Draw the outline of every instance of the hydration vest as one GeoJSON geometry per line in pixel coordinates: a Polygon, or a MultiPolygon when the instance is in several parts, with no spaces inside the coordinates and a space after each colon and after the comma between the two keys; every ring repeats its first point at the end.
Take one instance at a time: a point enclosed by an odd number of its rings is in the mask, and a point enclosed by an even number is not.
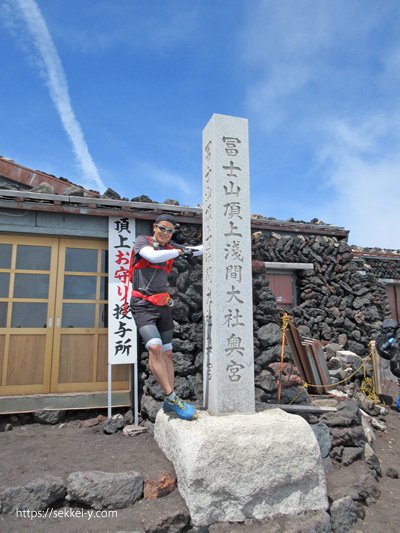
{"type": "MultiPolygon", "coordinates": [[[[163,270],[169,274],[171,272],[174,259],[167,260],[164,265],[157,265],[140,256],[139,254],[135,255],[133,247],[130,259],[129,274],[128,279],[133,282],[133,274],[135,269],[151,268],[157,270],[163,270]]],[[[131,295],[134,297],[143,299],[157,306],[162,306],[166,305],[170,306],[174,303],[168,293],[161,293],[148,296],[144,295],[138,291],[132,289],[131,295]]],[[[155,249],[153,237],[146,236],[147,239],[152,247],[155,249]]],[[[166,249],[174,249],[174,247],[167,243],[166,249]]],[[[125,298],[125,314],[127,311],[127,302],[125,298]]],[[[126,297],[127,295],[127,291],[125,291],[126,297]]]]}
{"type": "MultiPolygon", "coordinates": [[[[164,265],[158,265],[151,262],[144,258],[134,254],[134,250],[132,248],[131,259],[130,257],[129,277],[132,282],[133,273],[135,269],[141,269],[145,268],[160,269],[165,271],[169,274],[171,272],[174,259],[167,260],[164,265]]],[[[152,237],[146,236],[147,239],[154,249],[154,242],[152,237]]],[[[167,243],[166,249],[174,249],[174,247],[167,243]]]]}

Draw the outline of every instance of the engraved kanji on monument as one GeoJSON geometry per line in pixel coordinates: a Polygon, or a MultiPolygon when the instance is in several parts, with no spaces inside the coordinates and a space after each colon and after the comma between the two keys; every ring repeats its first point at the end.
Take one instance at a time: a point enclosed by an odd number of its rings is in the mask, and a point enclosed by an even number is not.
{"type": "Polygon", "coordinates": [[[253,333],[253,314],[252,291],[250,201],[248,142],[248,120],[240,118],[214,114],[203,132],[203,242],[204,246],[203,267],[204,361],[204,405],[211,415],[221,415],[229,413],[251,413],[255,412],[253,333]]]}

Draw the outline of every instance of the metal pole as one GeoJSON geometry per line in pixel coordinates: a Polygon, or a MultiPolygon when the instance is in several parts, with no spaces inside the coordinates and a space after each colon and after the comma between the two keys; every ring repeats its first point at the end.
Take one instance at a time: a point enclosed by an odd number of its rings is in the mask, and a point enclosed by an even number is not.
{"type": "Polygon", "coordinates": [[[138,426],[138,367],[137,363],[133,363],[131,367],[131,407],[134,418],[134,424],[138,426]]]}
{"type": "Polygon", "coordinates": [[[136,420],[136,407],[137,403],[136,398],[136,365],[134,362],[131,366],[131,408],[134,420],[134,424],[137,425],[136,420]]]}
{"type": "Polygon", "coordinates": [[[108,418],[112,418],[112,365],[108,363],[108,414],[108,418]]]}
{"type": "Polygon", "coordinates": [[[138,403],[138,363],[134,364],[134,402],[135,406],[134,415],[134,423],[137,427],[138,423],[138,412],[139,408],[138,403]]]}

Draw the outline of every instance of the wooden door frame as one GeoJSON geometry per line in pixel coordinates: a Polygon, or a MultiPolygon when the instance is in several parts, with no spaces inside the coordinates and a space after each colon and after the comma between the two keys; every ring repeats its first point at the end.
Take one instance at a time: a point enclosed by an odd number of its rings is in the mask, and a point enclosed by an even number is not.
{"type": "MultiPolygon", "coordinates": [[[[44,273],[49,275],[49,283],[48,296],[47,300],[35,298],[29,299],[28,303],[40,302],[47,301],[46,328],[11,328],[11,305],[8,306],[6,323],[6,327],[0,329],[0,335],[5,335],[5,341],[2,374],[0,377],[0,387],[3,395],[48,393],[50,389],[52,358],[52,343],[53,331],[51,326],[51,322],[54,316],[58,251],[58,243],[59,239],[56,237],[42,237],[27,235],[1,234],[1,244],[13,244],[11,263],[11,269],[1,269],[10,271],[10,289],[14,287],[15,277],[15,273],[36,274],[42,274],[44,273]],[[26,335],[45,335],[45,348],[43,368],[43,382],[40,384],[31,384],[7,385],[7,373],[9,369],[10,341],[12,336],[18,336],[26,335]],[[25,269],[16,269],[16,254],[18,245],[35,246],[51,246],[50,267],[49,271],[25,269]]],[[[13,302],[18,303],[27,301],[23,298],[10,298],[10,291],[6,300],[9,304],[13,302]]]]}
{"type": "MultiPolygon", "coordinates": [[[[107,304],[107,299],[100,300],[100,281],[101,277],[108,279],[108,274],[101,271],[101,253],[98,253],[96,278],[95,319],[95,328],[62,328],[63,294],[63,287],[65,275],[66,248],[73,248],[103,250],[108,251],[108,242],[102,239],[88,239],[60,238],[57,277],[57,292],[55,308],[55,315],[60,324],[56,324],[54,329],[53,360],[50,389],[52,393],[107,391],[107,381],[97,381],[100,336],[108,334],[108,329],[98,327],[99,321],[99,308],[102,303],[107,304]],[[61,383],[59,381],[62,335],[93,335],[92,358],[92,381],[74,383],[69,381],[61,383]]],[[[127,380],[118,379],[119,374],[123,374],[125,369],[122,368],[113,373],[117,375],[113,382],[113,390],[126,390],[129,386],[129,375],[127,380]]],[[[88,276],[93,277],[93,272],[77,271],[68,271],[68,275],[88,276]]],[[[73,303],[94,303],[94,300],[74,299],[73,303]]]]}

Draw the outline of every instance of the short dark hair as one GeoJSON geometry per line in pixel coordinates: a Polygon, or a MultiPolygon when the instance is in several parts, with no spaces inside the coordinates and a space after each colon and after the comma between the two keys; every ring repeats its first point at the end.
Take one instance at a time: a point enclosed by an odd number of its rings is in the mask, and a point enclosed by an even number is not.
{"type": "Polygon", "coordinates": [[[176,220],[174,216],[173,215],[165,214],[160,214],[155,221],[156,224],[163,221],[165,222],[169,222],[175,226],[176,224],[176,220]]]}

